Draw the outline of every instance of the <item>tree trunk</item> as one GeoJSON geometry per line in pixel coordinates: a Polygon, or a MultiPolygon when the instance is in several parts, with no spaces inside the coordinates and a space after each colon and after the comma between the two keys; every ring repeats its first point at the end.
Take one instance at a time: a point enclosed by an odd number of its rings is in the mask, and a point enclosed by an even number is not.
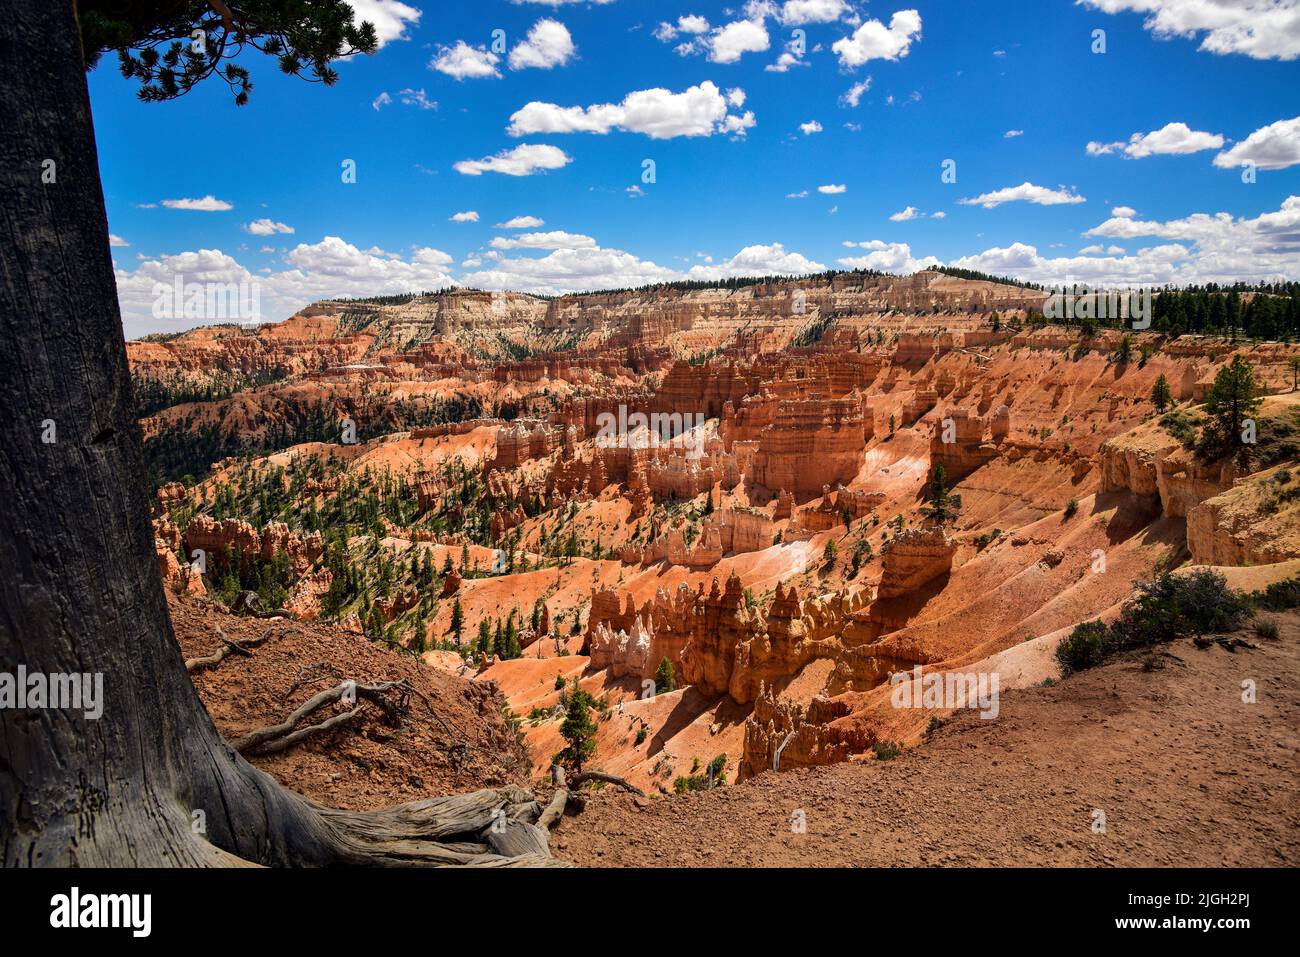
{"type": "MultiPolygon", "coordinates": [[[[249,862],[274,865],[451,863],[447,848],[428,845],[439,825],[442,805],[424,801],[375,816],[323,810],[246,763],[219,735],[194,689],[175,641],[153,553],[140,437],[135,420],[86,83],[73,5],[69,0],[9,0],[0,21],[0,350],[0,418],[7,430],[0,448],[0,672],[102,676],[102,717],[92,721],[79,710],[0,708],[0,861],[4,866],[203,865],[249,862]]],[[[480,791],[473,827],[485,827],[510,795],[480,791]]],[[[475,863],[513,863],[511,859],[479,856],[475,863]]]]}

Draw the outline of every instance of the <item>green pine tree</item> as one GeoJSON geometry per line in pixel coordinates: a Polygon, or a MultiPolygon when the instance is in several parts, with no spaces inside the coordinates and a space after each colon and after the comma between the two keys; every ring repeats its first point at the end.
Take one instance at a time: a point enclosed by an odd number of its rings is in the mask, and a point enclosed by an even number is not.
{"type": "Polygon", "coordinates": [[[656,693],[660,694],[674,691],[676,687],[674,668],[670,660],[664,656],[658,666],[655,676],[655,683],[656,693]]]}
{"type": "Polygon", "coordinates": [[[1241,441],[1245,420],[1253,416],[1260,406],[1259,390],[1253,368],[1243,356],[1238,353],[1230,363],[1220,368],[1211,387],[1206,393],[1204,409],[1211,422],[1205,431],[1208,444],[1219,449],[1229,447],[1241,441]]]}
{"type": "Polygon", "coordinates": [[[955,518],[961,507],[961,497],[951,493],[947,480],[946,469],[942,463],[937,463],[931,484],[930,500],[922,509],[923,514],[939,524],[946,524],[955,518]]]}
{"type": "Polygon", "coordinates": [[[458,646],[460,644],[461,636],[464,623],[464,615],[460,599],[457,597],[453,605],[450,631],[453,635],[458,646]]]}
{"type": "Polygon", "coordinates": [[[1172,393],[1168,382],[1166,376],[1162,373],[1156,381],[1152,389],[1151,398],[1158,412],[1163,413],[1172,403],[1172,393]]]}
{"type": "Polygon", "coordinates": [[[577,687],[569,696],[566,716],[559,731],[568,745],[555,755],[556,760],[575,773],[580,772],[586,760],[594,755],[597,747],[595,739],[597,728],[591,714],[594,701],[589,693],[577,687]]]}

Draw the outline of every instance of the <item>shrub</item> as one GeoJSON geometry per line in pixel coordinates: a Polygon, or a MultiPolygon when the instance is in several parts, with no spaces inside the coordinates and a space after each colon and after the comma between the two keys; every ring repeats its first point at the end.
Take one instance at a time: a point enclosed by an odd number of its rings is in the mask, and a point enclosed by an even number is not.
{"type": "Polygon", "coordinates": [[[1111,627],[1111,639],[1115,652],[1145,648],[1189,635],[1232,630],[1241,626],[1247,618],[1249,609],[1244,597],[1228,589],[1224,578],[1215,572],[1204,570],[1186,576],[1162,575],[1152,582],[1139,585],[1138,594],[1125,605],[1120,618],[1111,627]]]}
{"type": "Polygon", "coordinates": [[[873,752],[877,760],[891,760],[901,755],[903,748],[899,742],[893,741],[882,741],[873,745],[873,752]]]}
{"type": "Polygon", "coordinates": [[[1251,597],[1252,602],[1258,607],[1275,611],[1293,609],[1300,606],[1300,578],[1292,578],[1279,582],[1272,583],[1262,592],[1254,593],[1251,597]]]}
{"type": "Polygon", "coordinates": [[[1193,448],[1197,441],[1198,428],[1201,420],[1198,416],[1183,410],[1174,410],[1163,415],[1160,420],[1160,424],[1182,445],[1188,449],[1193,448]]]}
{"type": "Polygon", "coordinates": [[[1260,620],[1255,623],[1254,630],[1258,638],[1275,641],[1280,639],[1279,625],[1274,621],[1267,620],[1260,620]]]}
{"type": "Polygon", "coordinates": [[[1098,620],[1078,624],[1069,637],[1059,644],[1056,651],[1056,656],[1061,666],[1063,674],[1068,675],[1097,666],[1103,662],[1110,652],[1110,636],[1108,628],[1098,620]]]}
{"type": "Polygon", "coordinates": [[[726,782],[725,769],[727,758],[725,753],[714,757],[701,773],[701,763],[698,757],[694,759],[690,776],[679,776],[674,782],[674,789],[676,793],[680,794],[696,790],[704,790],[724,786],[726,782]]]}
{"type": "Polygon", "coordinates": [[[708,770],[715,787],[725,785],[726,781],[725,767],[727,759],[726,754],[722,754],[715,757],[708,766],[708,770]]]}
{"type": "Polygon", "coordinates": [[[1072,519],[1077,512],[1079,507],[1077,499],[1072,498],[1069,501],[1064,511],[1064,516],[1066,520],[1072,519]]]}
{"type": "Polygon", "coordinates": [[[1138,594],[1124,605],[1119,618],[1108,627],[1097,621],[1081,623],[1058,647],[1056,654],[1065,675],[1100,665],[1111,654],[1146,649],[1184,637],[1239,629],[1250,617],[1250,601],[1244,595],[1229,589],[1223,576],[1208,570],[1201,570],[1185,576],[1164,573],[1153,581],[1138,586],[1138,594]]]}

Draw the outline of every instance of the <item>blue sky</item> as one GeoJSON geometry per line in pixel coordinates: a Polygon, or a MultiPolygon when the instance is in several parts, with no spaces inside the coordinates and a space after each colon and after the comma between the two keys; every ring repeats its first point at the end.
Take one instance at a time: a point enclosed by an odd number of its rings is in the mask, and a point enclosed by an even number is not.
{"type": "Polygon", "coordinates": [[[157,282],[256,282],[264,319],[281,319],[313,299],[432,288],[449,283],[555,292],[693,278],[862,266],[907,273],[935,260],[1043,282],[1187,282],[1300,276],[1300,15],[1296,0],[930,0],[860,3],[832,0],[754,3],[529,0],[446,3],[357,0],[358,12],[377,21],[384,44],[376,54],[342,63],[333,89],[282,76],[265,56],[246,56],[254,84],[249,105],[235,108],[225,84],[209,81],[173,103],[141,104],[109,55],[89,79],[121,298],[128,336],[197,324],[153,315],[157,282]],[[550,166],[517,176],[463,165],[514,151],[509,169],[538,156],[550,166]],[[341,163],[355,160],[356,183],[342,182],[341,163]],[[947,159],[955,163],[955,183],[941,177],[947,159]],[[645,161],[654,163],[654,182],[642,182],[645,161]],[[528,216],[543,225],[498,226],[528,216]]]}

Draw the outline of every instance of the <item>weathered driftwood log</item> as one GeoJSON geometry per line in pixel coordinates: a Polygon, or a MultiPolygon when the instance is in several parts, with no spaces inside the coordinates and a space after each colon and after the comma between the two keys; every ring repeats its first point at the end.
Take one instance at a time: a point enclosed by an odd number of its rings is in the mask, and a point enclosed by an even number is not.
{"type": "Polygon", "coordinates": [[[363,713],[366,706],[364,702],[350,711],[335,715],[319,723],[298,729],[284,736],[241,751],[241,753],[263,755],[278,753],[289,749],[308,737],[325,733],[355,722],[363,713]]]}

